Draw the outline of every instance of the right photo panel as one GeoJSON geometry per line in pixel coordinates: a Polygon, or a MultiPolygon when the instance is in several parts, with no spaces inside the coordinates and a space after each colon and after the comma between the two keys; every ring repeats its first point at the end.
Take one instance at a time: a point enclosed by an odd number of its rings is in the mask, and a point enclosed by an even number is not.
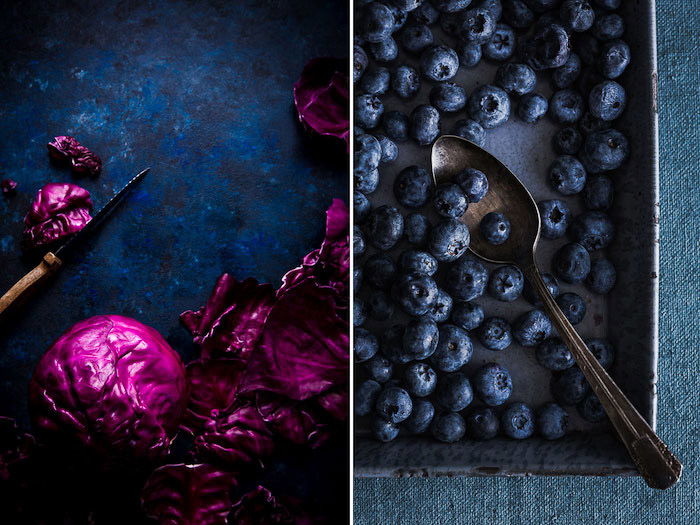
{"type": "Polygon", "coordinates": [[[355,0],[353,70],[354,282],[354,523],[548,523],[560,514],[564,523],[579,522],[581,505],[603,497],[613,514],[594,523],[631,523],[636,505],[620,510],[620,497],[657,498],[680,479],[682,467],[667,425],[657,421],[659,179],[657,125],[656,15],[653,1],[593,0],[386,0],[382,2],[355,0]]]}

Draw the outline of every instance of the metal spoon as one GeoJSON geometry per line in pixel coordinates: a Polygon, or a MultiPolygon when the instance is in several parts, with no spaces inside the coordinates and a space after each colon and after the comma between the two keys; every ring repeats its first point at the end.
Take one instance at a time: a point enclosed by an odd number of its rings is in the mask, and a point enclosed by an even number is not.
{"type": "Polygon", "coordinates": [[[441,136],[432,147],[432,170],[435,183],[451,181],[455,175],[466,168],[476,168],[488,177],[489,191],[479,203],[471,203],[461,220],[468,226],[471,234],[470,249],[474,254],[488,261],[501,264],[509,263],[518,266],[542,299],[546,311],[562,339],[568,346],[638,469],[648,485],[653,488],[666,489],[676,483],[682,474],[682,465],[634,407],[593,355],[564,315],[548,290],[536,265],[535,254],[540,232],[540,217],[538,208],[531,194],[513,173],[492,155],[471,142],[456,136],[441,136]],[[507,241],[500,245],[493,245],[485,241],[479,231],[479,224],[484,215],[493,211],[503,212],[511,221],[511,233],[507,241]]]}

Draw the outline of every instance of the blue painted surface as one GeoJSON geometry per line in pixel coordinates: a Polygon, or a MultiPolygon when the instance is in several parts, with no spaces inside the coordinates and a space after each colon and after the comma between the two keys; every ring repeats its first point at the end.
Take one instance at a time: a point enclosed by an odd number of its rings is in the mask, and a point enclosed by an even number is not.
{"type": "MultiPolygon", "coordinates": [[[[202,305],[217,277],[225,270],[240,278],[252,277],[278,285],[282,275],[322,241],[325,212],[333,197],[349,194],[345,152],[332,159],[322,158],[300,131],[292,103],[292,87],[307,60],[319,56],[348,56],[348,19],[346,2],[248,1],[197,1],[51,2],[52,8],[25,2],[3,8],[0,24],[0,178],[11,177],[19,183],[17,196],[0,199],[0,289],[7,289],[36,263],[20,258],[21,222],[37,189],[51,181],[72,181],[90,190],[96,209],[136,173],[147,166],[152,170],[83,251],[67,264],[55,281],[27,307],[17,323],[0,329],[0,414],[16,417],[26,427],[26,387],[36,362],[52,341],[79,319],[102,313],[117,313],[133,317],[158,329],[185,358],[194,354],[189,336],[178,320],[179,312],[202,305]],[[71,134],[102,157],[105,171],[97,178],[75,178],[68,169],[51,166],[45,144],[55,135],[71,134]]],[[[343,470],[343,446],[336,454],[343,470]]],[[[345,500],[343,490],[334,501],[345,500]]]]}

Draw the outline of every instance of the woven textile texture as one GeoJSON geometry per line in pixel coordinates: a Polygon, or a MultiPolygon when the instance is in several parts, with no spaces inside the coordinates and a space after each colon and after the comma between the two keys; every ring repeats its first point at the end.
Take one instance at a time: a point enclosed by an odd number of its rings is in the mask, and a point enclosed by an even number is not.
{"type": "Polygon", "coordinates": [[[661,207],[660,344],[658,394],[658,427],[660,434],[685,464],[684,476],[675,487],[665,492],[648,489],[639,478],[510,478],[357,479],[354,486],[355,524],[448,524],[457,523],[490,525],[547,524],[700,524],[700,473],[698,469],[700,433],[700,375],[697,371],[700,344],[698,314],[699,303],[700,213],[698,130],[700,90],[700,69],[698,65],[700,17],[700,0],[657,2],[657,14],[661,207]]]}

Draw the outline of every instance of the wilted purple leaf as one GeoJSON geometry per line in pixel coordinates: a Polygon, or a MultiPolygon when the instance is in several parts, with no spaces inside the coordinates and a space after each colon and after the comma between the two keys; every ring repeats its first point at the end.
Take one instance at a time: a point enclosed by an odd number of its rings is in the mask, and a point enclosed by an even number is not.
{"type": "Polygon", "coordinates": [[[17,182],[11,179],[3,179],[0,183],[0,189],[5,196],[13,195],[16,191],[17,186],[17,182]]]}
{"type": "Polygon", "coordinates": [[[74,172],[79,173],[88,173],[94,176],[99,174],[102,167],[102,163],[99,157],[87,148],[79,143],[76,139],[70,136],[57,136],[50,142],[47,145],[50,157],[58,161],[70,164],[74,172]]]}

